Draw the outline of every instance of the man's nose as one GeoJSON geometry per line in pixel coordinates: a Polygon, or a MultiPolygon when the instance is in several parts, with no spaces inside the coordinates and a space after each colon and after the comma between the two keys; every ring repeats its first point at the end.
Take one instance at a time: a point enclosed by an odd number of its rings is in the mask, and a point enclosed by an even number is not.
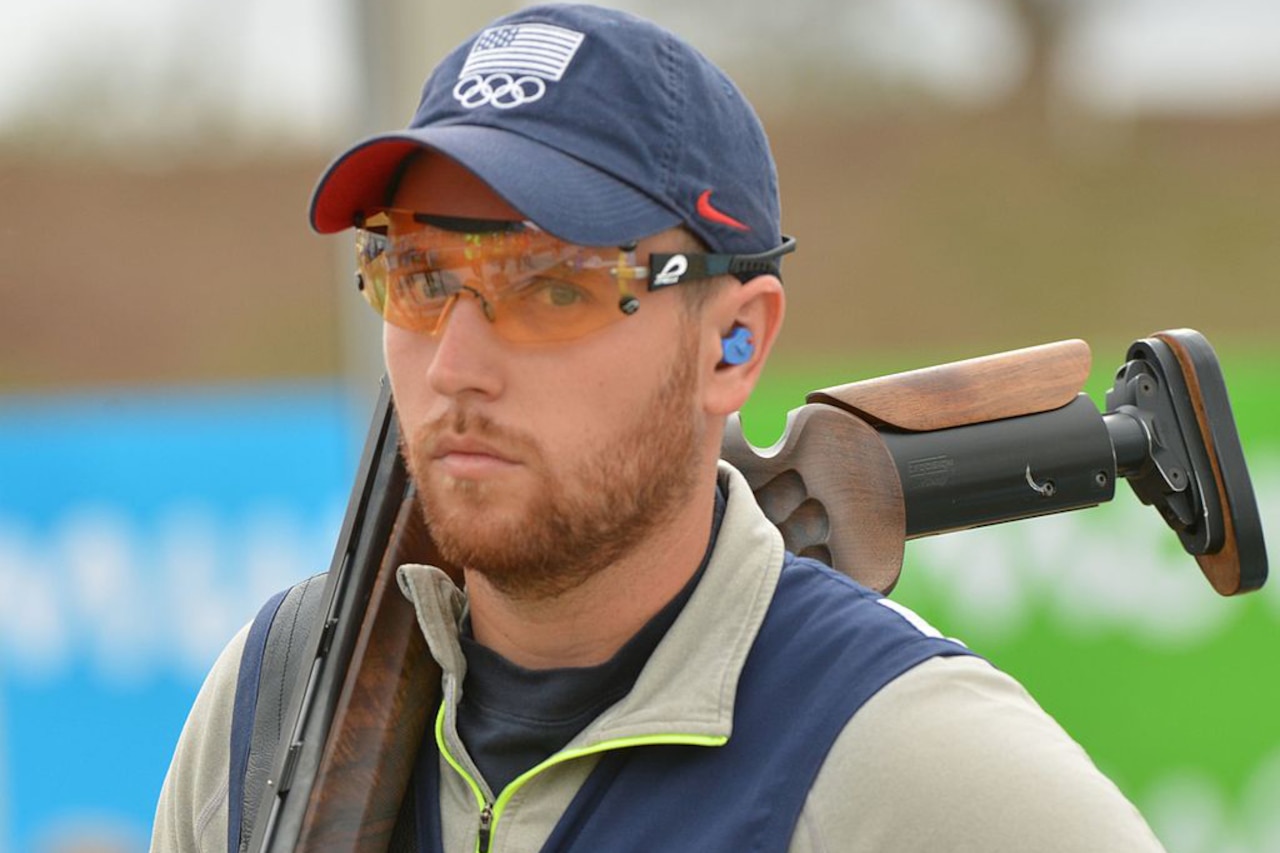
{"type": "Polygon", "coordinates": [[[500,392],[502,386],[501,359],[503,344],[492,325],[492,305],[477,290],[464,288],[450,298],[432,336],[436,344],[428,370],[428,378],[433,388],[441,395],[456,396],[470,391],[492,396],[500,392]]]}

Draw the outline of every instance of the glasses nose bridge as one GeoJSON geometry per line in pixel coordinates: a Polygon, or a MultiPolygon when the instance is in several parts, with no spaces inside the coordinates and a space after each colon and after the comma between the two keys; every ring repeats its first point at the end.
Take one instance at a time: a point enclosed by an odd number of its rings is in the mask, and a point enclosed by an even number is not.
{"type": "Polygon", "coordinates": [[[467,283],[458,285],[456,289],[448,295],[434,327],[431,332],[432,337],[438,338],[442,336],[447,324],[462,296],[469,295],[475,298],[484,317],[492,325],[495,321],[495,308],[492,299],[480,289],[471,284],[467,283]]]}
{"type": "Polygon", "coordinates": [[[464,294],[470,294],[479,302],[482,311],[489,322],[494,323],[495,317],[497,296],[488,288],[481,289],[468,283],[461,285],[458,292],[453,295],[451,302],[456,302],[458,298],[464,294]]]}

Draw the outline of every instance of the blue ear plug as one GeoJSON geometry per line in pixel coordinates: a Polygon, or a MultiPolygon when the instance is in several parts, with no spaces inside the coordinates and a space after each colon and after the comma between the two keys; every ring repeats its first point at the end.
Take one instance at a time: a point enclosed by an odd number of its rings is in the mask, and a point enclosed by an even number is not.
{"type": "Polygon", "coordinates": [[[722,345],[723,363],[729,365],[740,365],[750,360],[754,354],[754,346],[750,331],[742,326],[736,326],[730,333],[722,338],[722,345]]]}

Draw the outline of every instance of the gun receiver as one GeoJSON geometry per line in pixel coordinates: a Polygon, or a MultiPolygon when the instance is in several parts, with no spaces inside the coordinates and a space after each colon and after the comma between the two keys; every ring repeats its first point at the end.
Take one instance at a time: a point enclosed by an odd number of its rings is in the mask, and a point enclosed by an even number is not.
{"type": "Polygon", "coordinates": [[[790,549],[823,560],[873,588],[888,592],[897,583],[906,539],[1097,505],[1113,499],[1116,476],[1125,477],[1142,502],[1155,506],[1218,592],[1228,596],[1261,587],[1268,570],[1259,516],[1217,358],[1204,336],[1191,330],[1171,330],[1134,342],[1101,414],[1080,390],[1089,372],[1090,352],[1083,340],[1065,341],[831,388],[809,394],[806,405],[790,413],[785,434],[773,447],[761,450],[748,445],[736,418],[726,428],[723,457],[744,472],[767,515],[779,526],[790,549]]]}

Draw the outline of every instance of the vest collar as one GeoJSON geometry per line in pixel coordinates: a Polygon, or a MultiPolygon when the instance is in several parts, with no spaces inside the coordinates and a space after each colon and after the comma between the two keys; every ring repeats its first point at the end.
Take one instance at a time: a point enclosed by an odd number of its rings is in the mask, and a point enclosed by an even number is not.
{"type": "MultiPolygon", "coordinates": [[[[719,479],[728,500],[720,532],[701,582],[641,673],[631,692],[582,731],[569,746],[579,749],[608,741],[670,734],[719,737],[731,735],[734,704],[739,675],[768,608],[781,571],[784,549],[781,533],[763,516],[744,477],[727,463],[720,462],[719,479]]],[[[442,571],[433,567],[413,564],[400,567],[397,578],[404,594],[414,606],[429,647],[442,669],[447,725],[452,728],[453,708],[457,707],[466,666],[457,635],[458,625],[465,610],[465,597],[442,571]]]]}

